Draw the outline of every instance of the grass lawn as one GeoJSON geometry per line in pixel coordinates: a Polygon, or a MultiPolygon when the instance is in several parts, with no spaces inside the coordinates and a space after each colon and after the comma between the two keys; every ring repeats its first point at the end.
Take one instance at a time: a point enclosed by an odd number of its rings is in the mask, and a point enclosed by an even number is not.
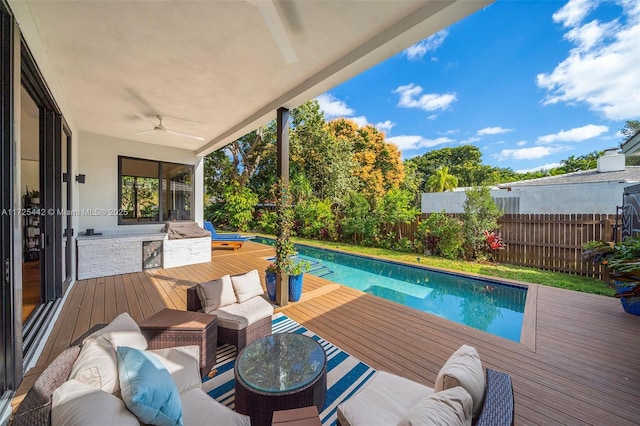
{"type": "Polygon", "coordinates": [[[431,267],[483,275],[545,285],[588,293],[614,297],[614,289],[602,280],[567,274],[505,264],[494,264],[488,263],[451,260],[435,256],[427,256],[414,253],[400,252],[386,249],[357,246],[338,242],[320,241],[295,237],[292,241],[308,245],[332,249],[336,249],[354,253],[373,256],[431,267]]]}

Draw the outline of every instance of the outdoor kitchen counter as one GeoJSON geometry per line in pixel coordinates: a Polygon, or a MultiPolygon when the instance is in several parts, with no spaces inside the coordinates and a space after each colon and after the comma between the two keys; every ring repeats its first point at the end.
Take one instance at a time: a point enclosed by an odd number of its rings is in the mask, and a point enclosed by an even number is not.
{"type": "Polygon", "coordinates": [[[77,237],[77,252],[78,260],[77,265],[78,279],[84,279],[142,271],[143,259],[143,242],[150,241],[162,241],[167,239],[167,233],[142,233],[138,234],[124,234],[94,235],[90,236],[82,235],[77,237]]]}
{"type": "Polygon", "coordinates": [[[155,241],[163,241],[159,250],[161,257],[158,267],[169,268],[211,261],[211,240],[209,236],[196,238],[169,239],[167,233],[159,233],[120,234],[100,235],[82,235],[77,237],[77,279],[85,279],[143,271],[144,262],[143,243],[155,241]]]}

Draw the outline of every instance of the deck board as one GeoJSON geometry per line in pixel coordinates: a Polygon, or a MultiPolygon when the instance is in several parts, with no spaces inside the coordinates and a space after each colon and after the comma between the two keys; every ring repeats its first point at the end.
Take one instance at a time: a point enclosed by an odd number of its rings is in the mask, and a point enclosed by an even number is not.
{"type": "MultiPolygon", "coordinates": [[[[300,302],[277,309],[311,330],[372,366],[433,386],[438,371],[449,355],[464,342],[476,347],[485,366],[510,373],[515,395],[516,425],[590,424],[631,425],[640,418],[640,336],[640,318],[623,312],[619,300],[536,285],[534,302],[527,302],[527,310],[535,309],[535,317],[525,319],[526,344],[511,341],[342,286],[306,274],[303,297],[300,302]]],[[[176,268],[150,270],[140,273],[78,281],[73,286],[41,357],[17,394],[23,395],[39,372],[75,338],[97,322],[109,321],[119,313],[127,310],[138,322],[165,307],[184,310],[187,287],[228,274],[237,274],[255,268],[262,272],[269,262],[265,258],[274,255],[273,248],[247,241],[237,252],[212,250],[212,262],[176,268]]]]}

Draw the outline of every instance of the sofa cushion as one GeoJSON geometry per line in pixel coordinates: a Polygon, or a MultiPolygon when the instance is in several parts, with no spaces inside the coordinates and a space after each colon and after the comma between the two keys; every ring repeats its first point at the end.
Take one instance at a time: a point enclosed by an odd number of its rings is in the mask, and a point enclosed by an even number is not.
{"type": "Polygon", "coordinates": [[[153,354],[159,359],[170,374],[178,389],[179,394],[196,388],[200,389],[202,385],[199,368],[200,364],[200,348],[196,345],[184,346],[152,350],[146,352],[153,354]]]}
{"type": "Polygon", "coordinates": [[[399,422],[397,426],[435,426],[439,425],[456,426],[471,426],[473,399],[463,387],[458,386],[453,388],[432,394],[422,399],[411,408],[399,422]]]}
{"type": "Polygon", "coordinates": [[[95,387],[72,379],[65,382],[52,393],[51,424],[55,426],[83,426],[87,425],[106,426],[116,425],[121,426],[139,426],[138,420],[127,408],[122,400],[113,395],[95,387]]]}
{"type": "Polygon", "coordinates": [[[180,395],[182,401],[184,425],[203,425],[212,424],[230,426],[250,426],[250,417],[237,413],[218,402],[200,389],[193,389],[180,395]]]}
{"type": "Polygon", "coordinates": [[[231,279],[238,303],[242,303],[254,297],[263,295],[264,291],[261,285],[260,279],[258,271],[254,269],[244,274],[231,276],[231,279]]]}
{"type": "Polygon", "coordinates": [[[433,393],[433,389],[400,376],[379,370],[367,385],[353,396],[338,406],[338,419],[343,426],[368,425],[396,425],[403,417],[417,402],[433,393]]]}
{"type": "Polygon", "coordinates": [[[179,393],[175,383],[168,372],[157,357],[150,353],[133,348],[120,346],[117,350],[118,368],[122,398],[130,411],[134,413],[141,422],[154,425],[167,426],[183,425],[182,412],[182,407],[179,393]]]}
{"type": "Polygon", "coordinates": [[[436,378],[435,387],[435,391],[438,392],[458,386],[462,386],[471,396],[473,400],[473,415],[476,416],[480,412],[484,398],[485,388],[485,377],[479,356],[475,348],[467,345],[462,345],[457,351],[452,354],[441,369],[436,378]]]}
{"type": "Polygon", "coordinates": [[[128,313],[125,312],[119,315],[106,326],[87,337],[83,342],[84,345],[89,339],[99,336],[102,336],[113,345],[114,349],[120,346],[127,346],[143,350],[147,349],[148,345],[137,324],[128,313]]]}
{"type": "Polygon", "coordinates": [[[209,313],[219,308],[233,304],[237,302],[236,296],[229,274],[222,277],[208,282],[198,284],[196,288],[202,305],[202,312],[209,313]]]}
{"type": "Polygon", "coordinates": [[[68,378],[77,380],[83,383],[100,389],[111,394],[115,394],[120,389],[115,348],[103,336],[97,336],[90,339],[86,340],[72,368],[68,378]]]}
{"type": "Polygon", "coordinates": [[[273,315],[273,306],[262,297],[255,297],[243,303],[238,303],[220,308],[210,313],[218,316],[218,326],[229,329],[237,330],[241,330],[246,328],[250,325],[260,320],[273,315]]]}

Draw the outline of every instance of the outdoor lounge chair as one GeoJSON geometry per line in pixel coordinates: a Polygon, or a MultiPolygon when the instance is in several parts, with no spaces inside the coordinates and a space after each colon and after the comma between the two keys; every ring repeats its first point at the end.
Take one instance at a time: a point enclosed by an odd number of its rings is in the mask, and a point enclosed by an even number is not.
{"type": "Polygon", "coordinates": [[[204,225],[205,230],[211,233],[211,248],[220,247],[231,247],[235,251],[240,248],[241,248],[243,243],[248,240],[254,238],[253,236],[243,236],[239,234],[218,234],[215,229],[212,223],[208,221],[204,221],[203,225],[204,225]]]}
{"type": "Polygon", "coordinates": [[[254,238],[253,236],[244,236],[240,234],[224,233],[217,233],[213,225],[210,221],[204,221],[203,223],[205,230],[210,231],[212,240],[222,240],[226,239],[247,241],[246,240],[254,238]]]}

